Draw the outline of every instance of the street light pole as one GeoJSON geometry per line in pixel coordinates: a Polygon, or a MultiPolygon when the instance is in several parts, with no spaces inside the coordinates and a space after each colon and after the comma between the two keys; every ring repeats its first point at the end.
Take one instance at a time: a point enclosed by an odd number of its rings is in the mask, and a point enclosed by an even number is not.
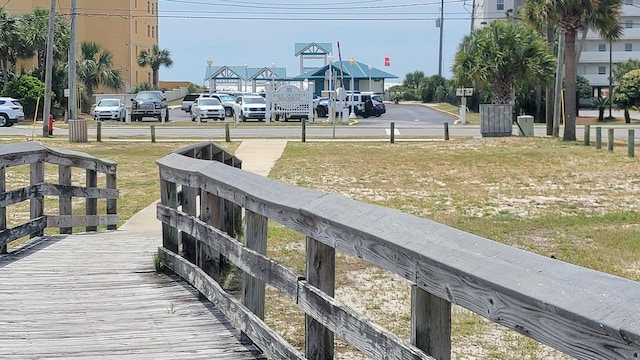
{"type": "Polygon", "coordinates": [[[372,65],[370,65],[368,66],[369,78],[369,91],[372,92],[372,84],[371,77],[372,65]]]}
{"type": "Polygon", "coordinates": [[[276,66],[275,62],[271,64],[272,72],[272,90],[275,90],[275,72],[276,66]]]}
{"type": "Polygon", "coordinates": [[[333,126],[333,139],[335,139],[335,135],[336,127],[334,114],[333,107],[333,103],[332,80],[333,76],[332,69],[333,58],[332,54],[328,54],[327,61],[329,65],[328,70],[328,77],[329,75],[328,84],[329,95],[328,108],[328,114],[329,120],[333,126]]]}
{"type": "Polygon", "coordinates": [[[355,90],[354,73],[354,69],[356,64],[356,60],[352,57],[349,62],[351,67],[351,86],[350,107],[351,111],[350,112],[349,119],[355,119],[358,117],[356,117],[354,108],[353,101],[355,90]]]}
{"type": "Polygon", "coordinates": [[[211,57],[210,56],[207,60],[207,75],[209,82],[209,93],[211,94],[213,91],[213,80],[211,76],[211,68],[213,64],[213,61],[211,57]]]}
{"type": "Polygon", "coordinates": [[[245,87],[244,85],[245,90],[243,91],[248,92],[247,85],[248,87],[248,65],[246,64],[244,64],[245,80],[244,78],[245,83],[245,87]]]}

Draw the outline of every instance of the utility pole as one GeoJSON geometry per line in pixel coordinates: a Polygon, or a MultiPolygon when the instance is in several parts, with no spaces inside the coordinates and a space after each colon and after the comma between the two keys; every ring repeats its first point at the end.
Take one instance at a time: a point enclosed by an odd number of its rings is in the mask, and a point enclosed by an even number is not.
{"type": "Polygon", "coordinates": [[[443,56],[443,18],[444,0],[441,0],[441,9],[439,21],[440,32],[439,36],[439,54],[438,75],[442,77],[442,66],[443,60],[442,62],[443,56]]]}
{"type": "Polygon", "coordinates": [[[76,69],[77,61],[77,20],[77,0],[71,0],[71,12],[70,35],[69,57],[68,85],[69,89],[68,108],[69,119],[77,119],[77,67],[76,69]]]}
{"type": "Polygon", "coordinates": [[[47,41],[46,54],[45,77],[45,87],[43,113],[43,137],[49,137],[49,117],[51,106],[52,80],[53,52],[54,29],[56,12],[55,13],[56,5],[56,0],[51,0],[51,5],[49,13],[47,41]]]}
{"type": "Polygon", "coordinates": [[[553,137],[559,137],[559,131],[560,123],[562,120],[562,86],[564,57],[565,39],[565,35],[561,32],[559,36],[558,45],[558,57],[556,75],[556,84],[554,108],[553,129],[553,137]]]}
{"type": "Polygon", "coordinates": [[[471,19],[470,33],[472,33],[474,29],[475,14],[476,6],[475,0],[472,1],[471,19]]]}

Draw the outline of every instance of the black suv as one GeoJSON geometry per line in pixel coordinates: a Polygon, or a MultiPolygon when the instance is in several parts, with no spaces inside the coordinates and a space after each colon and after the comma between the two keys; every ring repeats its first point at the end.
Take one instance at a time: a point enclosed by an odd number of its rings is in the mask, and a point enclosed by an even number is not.
{"type": "Polygon", "coordinates": [[[151,117],[155,118],[159,121],[162,121],[163,112],[165,115],[165,121],[169,122],[169,111],[166,98],[162,91],[140,91],[132,101],[131,121],[140,121],[145,117],[151,117]]]}

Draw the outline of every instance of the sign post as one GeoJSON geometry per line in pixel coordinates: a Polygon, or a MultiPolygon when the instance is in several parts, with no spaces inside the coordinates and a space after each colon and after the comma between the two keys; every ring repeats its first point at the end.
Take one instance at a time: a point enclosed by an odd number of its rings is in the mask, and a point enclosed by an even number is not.
{"type": "Polygon", "coordinates": [[[473,94],[473,88],[457,88],[456,91],[456,96],[462,97],[461,98],[461,103],[459,107],[459,115],[460,121],[462,124],[466,124],[466,116],[467,100],[467,96],[472,96],[473,94]]]}

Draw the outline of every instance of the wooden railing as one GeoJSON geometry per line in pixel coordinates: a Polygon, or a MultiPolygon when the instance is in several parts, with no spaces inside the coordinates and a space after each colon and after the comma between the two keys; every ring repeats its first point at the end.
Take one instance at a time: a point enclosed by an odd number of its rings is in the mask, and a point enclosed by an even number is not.
{"type": "Polygon", "coordinates": [[[117,212],[117,200],[120,192],[116,189],[116,162],[99,159],[84,153],[56,148],[49,148],[33,142],[12,144],[0,145],[0,252],[6,252],[8,243],[26,236],[34,237],[43,235],[44,229],[48,227],[58,227],[61,234],[71,234],[73,227],[85,227],[86,231],[97,231],[99,226],[105,226],[109,229],[116,229],[119,219],[117,212]],[[6,168],[29,164],[29,186],[7,190],[6,168]],[[7,207],[26,201],[29,201],[30,219],[19,225],[7,229],[7,207]],[[45,164],[53,164],[58,166],[58,184],[45,182],[45,164]],[[58,196],[58,215],[45,214],[45,196],[58,196]],[[72,168],[86,169],[85,186],[73,186],[72,181],[72,168]],[[85,215],[74,215],[72,211],[72,197],[86,198],[85,215]],[[98,215],[98,199],[106,199],[106,215],[98,215]],[[98,173],[106,174],[106,188],[98,188],[98,173]]]}
{"type": "Polygon", "coordinates": [[[158,160],[163,198],[157,209],[158,217],[164,224],[163,243],[160,252],[163,264],[186,280],[217,306],[233,324],[267,354],[277,359],[331,359],[333,355],[333,335],[338,335],[370,357],[376,359],[451,359],[451,304],[457,304],[488,319],[579,359],[637,359],[640,354],[640,283],[541,256],[394,210],[366,204],[328,193],[303,189],[276,182],[218,162],[194,159],[175,153],[158,160]],[[411,325],[411,344],[407,344],[392,334],[365,320],[362,316],[333,298],[335,278],[335,250],[339,250],[399,275],[412,282],[411,325]],[[294,301],[306,315],[305,353],[296,350],[263,322],[264,314],[265,284],[270,284],[294,301]],[[266,252],[268,220],[272,220],[307,236],[305,277],[265,256],[266,252]],[[242,302],[225,292],[202,268],[204,257],[197,254],[189,260],[177,253],[184,238],[196,242],[197,252],[213,248],[245,272],[242,302]],[[234,203],[244,209],[244,245],[220,228],[225,216],[222,200],[234,203]],[[199,215],[194,209],[198,199],[201,205],[199,215]]]}

